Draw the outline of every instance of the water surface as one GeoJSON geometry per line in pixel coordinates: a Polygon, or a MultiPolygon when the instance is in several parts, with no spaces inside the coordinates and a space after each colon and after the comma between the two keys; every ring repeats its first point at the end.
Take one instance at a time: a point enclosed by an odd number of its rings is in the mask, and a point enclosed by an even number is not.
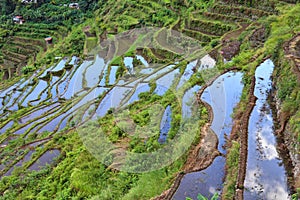
{"type": "Polygon", "coordinates": [[[256,104],[251,114],[248,127],[248,150],[247,169],[245,182],[244,199],[247,200],[255,199],[274,200],[285,200],[290,199],[286,173],[283,163],[276,149],[276,138],[274,135],[274,125],[272,111],[267,100],[270,89],[271,91],[272,85],[271,77],[274,67],[272,60],[267,60],[257,68],[255,74],[256,82],[254,94],[257,98],[256,104]]]}

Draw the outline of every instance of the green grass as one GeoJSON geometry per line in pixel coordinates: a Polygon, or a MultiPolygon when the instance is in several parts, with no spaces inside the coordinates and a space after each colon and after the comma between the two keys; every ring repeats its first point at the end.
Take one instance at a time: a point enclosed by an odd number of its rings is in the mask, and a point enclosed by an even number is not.
{"type": "Polygon", "coordinates": [[[234,198],[234,196],[236,188],[235,188],[238,170],[238,166],[239,156],[240,145],[238,142],[234,141],[232,141],[232,145],[228,153],[227,152],[226,161],[227,171],[226,175],[225,184],[223,190],[222,198],[228,200],[226,199],[230,200],[234,198]]]}
{"type": "MultiPolygon", "coordinates": [[[[102,164],[88,152],[76,130],[70,130],[68,126],[63,132],[36,134],[19,137],[9,143],[8,147],[0,151],[1,160],[10,163],[9,168],[23,157],[23,153],[29,149],[14,152],[16,148],[26,143],[49,136],[54,137],[43,147],[37,147],[33,159],[14,171],[12,176],[3,178],[0,182],[0,191],[3,199],[83,199],[87,198],[96,199],[148,199],[157,195],[169,188],[176,174],[181,171],[185,161],[186,155],[181,157],[171,165],[156,171],[140,174],[115,171],[102,164]],[[61,156],[49,166],[38,172],[30,172],[25,170],[30,164],[47,150],[54,148],[61,149],[61,156]]],[[[202,16],[202,12],[208,12],[207,8],[212,5],[215,1],[172,1],[168,0],[160,1],[126,1],[108,1],[101,5],[95,14],[95,18],[85,15],[79,16],[80,11],[73,11],[74,15],[78,14],[78,20],[83,23],[73,26],[70,18],[72,11],[66,11],[65,16],[58,14],[57,18],[70,19],[62,22],[66,25],[52,23],[46,24],[30,23],[23,27],[16,28],[18,33],[13,34],[5,24],[0,29],[0,46],[5,43],[8,35],[14,36],[18,35],[22,38],[13,37],[10,42],[2,47],[8,48],[12,43],[11,52],[17,53],[17,47],[32,49],[36,52],[40,51],[34,64],[32,60],[24,69],[24,73],[30,74],[34,69],[50,66],[54,61],[54,56],[68,56],[75,55],[82,56],[84,50],[91,51],[98,42],[98,36],[107,31],[109,38],[113,38],[114,34],[123,32],[131,28],[146,26],[162,26],[168,28],[178,25],[178,29],[199,40],[201,44],[210,44],[207,50],[218,45],[219,39],[223,34],[236,28],[236,24],[228,24],[227,21],[241,20],[249,21],[252,15],[269,15],[261,10],[240,8],[250,13],[231,17],[218,13],[219,6],[210,11],[217,12],[209,21],[207,16],[202,16]],[[42,53],[43,42],[29,37],[33,36],[42,39],[45,35],[65,33],[63,41],[59,36],[53,46],[49,47],[46,53],[42,53]],[[85,38],[82,28],[91,25],[97,37],[85,38]],[[200,33],[206,29],[217,36],[200,33]],[[209,26],[195,30],[202,23],[209,26]],[[26,45],[26,40],[30,39],[30,46],[26,45]],[[183,30],[185,26],[194,30],[183,30]],[[32,29],[35,33],[29,34],[32,29]]],[[[300,103],[300,88],[295,76],[292,72],[292,64],[283,58],[282,44],[300,30],[299,5],[279,7],[281,15],[262,18],[259,22],[264,25],[269,33],[269,38],[263,47],[252,49],[247,39],[252,32],[248,30],[238,39],[243,42],[240,54],[234,58],[231,63],[218,65],[220,70],[235,66],[246,73],[244,79],[245,87],[239,109],[245,109],[248,96],[249,81],[257,66],[265,56],[272,55],[277,67],[274,78],[278,89],[278,94],[283,103],[283,111],[289,111],[291,116],[289,124],[293,133],[290,137],[297,141],[295,145],[299,150],[300,134],[300,112],[297,107],[300,103]],[[250,59],[257,55],[256,59],[249,63],[250,59]]],[[[146,106],[159,102],[164,106],[172,105],[172,126],[169,139],[175,136],[178,130],[181,118],[181,111],[172,92],[167,92],[163,98],[146,92],[140,95],[141,101],[136,102],[128,108],[136,123],[142,126],[147,125],[150,111],[146,106]]],[[[152,152],[160,147],[157,141],[158,132],[145,143],[136,137],[130,137],[114,126],[114,120],[111,114],[98,121],[112,142],[116,143],[129,138],[129,150],[133,152],[152,152]]],[[[235,187],[239,154],[239,142],[233,141],[227,155],[227,172],[223,195],[224,199],[232,199],[235,193],[235,187]]],[[[154,44],[158,49],[144,49],[143,53],[154,62],[167,62],[177,57],[172,51],[158,50],[166,45],[164,40],[168,39],[169,34],[161,35],[161,40],[156,38],[160,32],[156,32],[154,44]],[[163,60],[154,55],[162,55],[163,60]]],[[[137,39],[135,44],[128,45],[125,54],[112,59],[111,65],[120,65],[118,77],[122,76],[124,70],[122,60],[123,56],[134,56],[137,44],[144,38],[141,34],[137,39]]],[[[7,121],[20,118],[35,109],[31,106],[12,113],[7,121]]],[[[196,73],[184,87],[186,89],[194,85],[203,83],[203,78],[199,78],[199,73],[196,73]]],[[[199,128],[204,125],[207,120],[207,109],[199,107],[199,128]]],[[[21,77],[16,78],[0,83],[1,89],[12,84],[21,77]]],[[[53,119],[68,109],[71,102],[64,102],[62,111],[47,120],[53,119]]],[[[1,143],[12,134],[7,133],[0,136],[1,143]]],[[[236,12],[237,7],[222,6],[231,12],[236,12]]],[[[10,130],[16,130],[21,127],[17,122],[10,130]]],[[[211,72],[207,71],[206,77],[211,77],[211,72]]],[[[56,9],[60,9],[58,5],[50,5],[56,9]]],[[[184,90],[177,92],[183,96],[184,90]]],[[[199,135],[193,143],[198,143],[199,135]]],[[[78,102],[81,98],[76,98],[74,103],[78,102]]],[[[72,121],[75,126],[77,117],[72,121]]],[[[54,15],[48,20],[54,20],[54,15]]],[[[152,93],[155,87],[151,87],[152,93]]]]}

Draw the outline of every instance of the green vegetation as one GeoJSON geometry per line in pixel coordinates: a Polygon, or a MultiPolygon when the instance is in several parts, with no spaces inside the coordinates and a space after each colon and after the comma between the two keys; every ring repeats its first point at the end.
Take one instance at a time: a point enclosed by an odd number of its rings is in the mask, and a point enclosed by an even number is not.
{"type": "MultiPolygon", "coordinates": [[[[184,60],[179,53],[167,45],[172,44],[190,45],[181,42],[171,30],[175,30],[197,40],[204,50],[214,52],[218,63],[216,69],[207,69],[203,75],[197,71],[179,91],[176,96],[172,91],[179,80],[175,80],[170,89],[162,96],[153,93],[157,85],[155,81],[166,73],[149,82],[150,90],[139,94],[139,99],[126,107],[128,114],[139,127],[152,127],[140,133],[150,137],[141,138],[137,135],[130,135],[118,126],[114,108],[109,109],[105,116],[87,124],[86,130],[92,132],[101,127],[112,143],[132,152],[141,153],[154,152],[165,145],[158,142],[159,134],[158,122],[152,122],[150,117],[157,114],[150,105],[160,104],[164,108],[171,106],[171,127],[168,133],[167,143],[177,136],[181,121],[181,106],[178,102],[177,96],[182,97],[186,90],[196,85],[202,85],[216,75],[217,70],[222,72],[233,67],[245,73],[243,80],[245,86],[240,102],[235,111],[235,119],[248,108],[250,84],[256,68],[269,55],[275,63],[274,82],[276,86],[276,95],[280,103],[282,119],[287,121],[287,128],[283,135],[290,144],[289,149],[296,156],[300,151],[300,92],[299,69],[299,60],[292,58],[298,55],[286,56],[285,48],[298,48],[299,42],[287,47],[287,42],[300,31],[300,5],[290,1],[235,1],[193,0],[189,1],[149,0],[100,1],[94,0],[78,1],[80,9],[69,8],[69,1],[55,1],[45,0],[23,5],[20,1],[6,0],[0,2],[0,78],[9,79],[0,83],[0,88],[4,89],[22,79],[29,80],[27,86],[15,90],[24,95],[23,99],[14,99],[15,110],[3,109],[4,113],[0,113],[0,129],[12,124],[0,137],[0,175],[12,172],[10,176],[3,176],[0,182],[1,199],[149,199],[159,195],[171,186],[177,174],[183,170],[187,160],[188,152],[170,165],[158,170],[141,174],[112,170],[117,163],[108,159],[109,165],[104,165],[92,155],[82,141],[77,126],[84,124],[82,118],[87,112],[89,117],[95,116],[96,110],[91,107],[92,103],[98,107],[105,97],[105,93],[96,95],[95,99],[75,109],[78,115],[64,115],[85,97],[77,94],[71,97],[55,97],[62,89],[52,85],[69,82],[84,59],[94,55],[89,54],[95,47],[108,38],[113,40],[115,35],[131,29],[150,26],[159,28],[154,35],[153,46],[136,49],[138,42],[142,41],[144,35],[137,36],[135,44],[120,44],[117,50],[124,50],[124,54],[112,58],[107,68],[107,73],[100,76],[107,90],[112,90],[114,86],[108,84],[111,66],[119,66],[116,75],[116,80],[136,78],[134,74],[129,74],[124,62],[124,57],[133,57],[134,66],[143,65],[135,56],[141,54],[149,63],[167,65],[179,61],[174,68],[178,68],[181,76],[189,60],[184,60]],[[60,154],[53,162],[38,170],[28,170],[40,157],[50,150],[59,150],[60,154]],[[44,72],[66,56],[77,56],[79,63],[66,64],[64,68],[54,72],[44,72]],[[223,63],[221,52],[224,47],[238,41],[238,53],[233,53],[231,62],[223,63]],[[26,97],[30,96],[42,79],[47,87],[37,97],[26,102],[26,97]],[[24,24],[14,24],[12,18],[17,15],[22,15],[25,20],[24,24]],[[51,131],[38,132],[55,120],[59,121],[51,131]],[[26,120],[26,116],[40,112],[34,121],[26,120]],[[52,36],[53,44],[46,44],[44,38],[52,36]],[[35,71],[38,75],[45,74],[42,78],[30,78],[35,71]],[[29,153],[32,153],[29,159],[23,161],[29,153]],[[40,111],[46,107],[52,107],[46,111],[40,111]],[[65,128],[58,129],[65,122],[65,128]]],[[[228,140],[226,159],[226,174],[223,191],[221,195],[223,199],[233,199],[236,192],[236,182],[238,171],[240,144],[239,132],[228,140]]],[[[208,120],[207,108],[202,105],[194,108],[198,122],[189,126],[201,129],[208,120]]],[[[86,93],[93,92],[97,87],[88,88],[86,79],[82,84],[86,93]]],[[[5,105],[12,96],[10,93],[7,98],[1,98],[1,105],[5,105]]],[[[196,146],[202,137],[199,133],[192,142],[196,146]]],[[[116,116],[122,119],[126,113],[121,108],[116,116]]],[[[199,194],[197,199],[207,199],[199,194]]],[[[216,193],[211,199],[219,198],[216,193]]],[[[292,197],[297,200],[297,193],[292,197]]]]}
{"type": "MultiPolygon", "coordinates": [[[[209,199],[200,194],[198,194],[197,199],[200,200],[207,200],[209,199]]],[[[212,196],[211,200],[216,200],[220,197],[219,196],[216,192],[213,197],[212,196]]],[[[192,200],[192,199],[187,197],[186,200],[192,200]]]]}

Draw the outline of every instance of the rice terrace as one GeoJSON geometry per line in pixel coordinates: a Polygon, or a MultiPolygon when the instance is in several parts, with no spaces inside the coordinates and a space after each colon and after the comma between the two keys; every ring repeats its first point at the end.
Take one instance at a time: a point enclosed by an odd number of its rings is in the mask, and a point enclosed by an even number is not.
{"type": "Polygon", "coordinates": [[[300,2],[296,0],[268,0],[264,1],[250,0],[116,0],[71,0],[2,0],[0,7],[0,200],[32,199],[153,200],[203,200],[207,199],[268,200],[300,200],[300,2]]]}

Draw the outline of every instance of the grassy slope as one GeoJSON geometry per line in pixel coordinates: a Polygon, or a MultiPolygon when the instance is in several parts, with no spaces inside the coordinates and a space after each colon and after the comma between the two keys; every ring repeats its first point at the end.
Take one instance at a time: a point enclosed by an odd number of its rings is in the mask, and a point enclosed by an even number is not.
{"type": "MultiPolygon", "coordinates": [[[[170,186],[170,181],[176,172],[179,171],[184,162],[184,158],[177,161],[170,167],[154,172],[141,175],[110,171],[89,154],[81,142],[79,137],[76,131],[72,131],[67,134],[61,135],[60,134],[55,137],[52,143],[48,144],[51,148],[55,147],[61,149],[64,153],[57,161],[57,165],[50,167],[39,172],[24,172],[23,169],[16,170],[13,176],[3,178],[0,183],[0,190],[3,199],[30,199],[34,198],[45,199],[67,199],[71,198],[78,199],[82,198],[105,199],[134,199],[139,198],[144,200],[159,194],[170,186]],[[25,175],[24,178],[20,178],[20,174],[25,175]],[[147,185],[146,189],[142,188],[147,185]]],[[[82,53],[84,36],[81,30],[86,25],[92,25],[96,32],[100,34],[105,30],[110,32],[117,28],[118,33],[138,24],[136,18],[140,18],[147,25],[153,25],[170,26],[180,17],[186,17],[194,10],[199,10],[202,6],[193,1],[190,5],[179,5],[165,1],[140,1],[144,3],[138,3],[130,1],[120,1],[116,3],[109,1],[98,11],[95,22],[89,21],[77,27],[74,27],[70,34],[65,40],[60,42],[42,58],[38,61],[37,66],[41,66],[47,63],[51,63],[54,56],[61,55],[66,55],[82,53]],[[140,13],[135,15],[135,11],[139,9],[148,10],[148,14],[140,13]],[[74,44],[78,44],[79,41],[80,45],[75,45],[79,49],[74,49],[74,44]],[[138,5],[143,5],[142,8],[134,8],[138,5]],[[160,10],[157,15],[153,10],[160,10]],[[108,10],[112,13],[104,13],[108,10]],[[172,17],[162,17],[167,15],[172,17]]],[[[264,47],[252,49],[249,44],[246,37],[242,46],[242,51],[229,65],[220,67],[229,67],[234,64],[241,67],[247,72],[249,77],[253,75],[255,68],[260,62],[263,57],[271,54],[282,71],[278,75],[278,90],[285,109],[293,111],[290,123],[294,134],[299,134],[299,111],[294,107],[299,100],[299,85],[295,81],[291,72],[291,66],[283,56],[283,51],[279,50],[283,42],[291,38],[294,32],[300,32],[297,20],[289,20],[294,18],[300,10],[299,5],[294,8],[288,6],[283,9],[284,13],[278,17],[271,17],[261,21],[267,26],[271,28],[270,36],[264,47]],[[252,63],[247,62],[256,54],[261,56],[252,63]]],[[[233,149],[228,156],[228,161],[230,168],[230,174],[235,174],[237,149],[240,147],[234,142],[233,149]]],[[[227,183],[229,198],[234,189],[235,181],[230,179],[227,183]]],[[[245,80],[246,85],[240,109],[246,106],[247,96],[247,77],[245,80]]]]}

